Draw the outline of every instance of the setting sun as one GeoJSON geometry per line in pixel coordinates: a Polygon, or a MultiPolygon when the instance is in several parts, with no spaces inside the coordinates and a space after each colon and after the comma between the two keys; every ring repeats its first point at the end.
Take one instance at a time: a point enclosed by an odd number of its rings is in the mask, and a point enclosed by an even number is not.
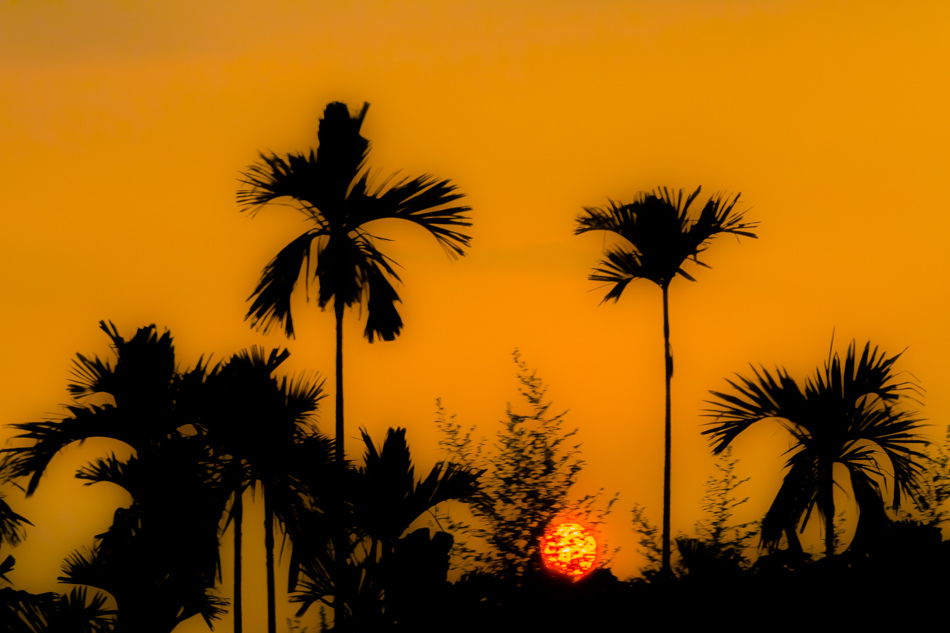
{"type": "Polygon", "coordinates": [[[577,523],[561,523],[548,531],[543,538],[542,545],[542,555],[545,565],[550,569],[575,577],[582,576],[591,570],[596,560],[597,543],[592,533],[577,523]]]}

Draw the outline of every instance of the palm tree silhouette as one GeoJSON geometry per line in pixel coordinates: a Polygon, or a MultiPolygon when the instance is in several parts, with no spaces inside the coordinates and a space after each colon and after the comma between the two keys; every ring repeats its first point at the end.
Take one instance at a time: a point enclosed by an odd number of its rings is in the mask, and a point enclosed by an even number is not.
{"type": "Polygon", "coordinates": [[[313,429],[311,418],[324,396],[320,380],[277,378],[273,374],[289,356],[288,350],[273,350],[267,355],[261,347],[237,353],[226,363],[215,368],[207,378],[208,397],[203,400],[202,430],[215,450],[224,459],[218,459],[224,480],[233,497],[228,522],[234,522],[235,591],[235,631],[241,631],[241,525],[243,514],[243,493],[248,486],[260,486],[264,496],[268,621],[268,631],[276,631],[274,548],[275,519],[285,526],[295,514],[293,507],[298,502],[295,469],[303,462],[310,469],[329,462],[332,456],[332,442],[313,429]]]}
{"type": "Polygon", "coordinates": [[[254,212],[279,198],[290,197],[313,226],[282,249],[266,267],[251,297],[252,303],[247,316],[253,326],[266,330],[275,323],[282,325],[287,336],[294,336],[290,299],[300,277],[309,286],[311,274],[318,285],[317,304],[324,310],[332,299],[336,323],[336,460],[344,460],[342,323],[345,308],[365,301],[368,309],[364,336],[372,343],[376,337],[392,341],[401,331],[403,323],[394,303],[400,300],[392,282],[400,280],[393,267],[396,263],[379,251],[369,225],[376,220],[397,219],[416,223],[434,236],[450,255],[463,255],[471,237],[458,229],[469,226],[466,206],[447,206],[463,197],[448,180],[438,180],[428,175],[371,188],[366,162],[371,145],[359,132],[369,106],[366,102],[358,115],[352,116],[344,103],[334,102],[326,107],[318,129],[319,149],[285,156],[261,154],[261,161],[243,174],[243,186],[237,194],[238,203],[254,212]]]}
{"type": "Polygon", "coordinates": [[[211,455],[201,437],[173,435],[160,442],[158,450],[119,461],[114,455],[98,459],[78,472],[77,477],[91,483],[106,482],[121,486],[134,498],[131,507],[116,510],[113,523],[105,533],[97,535],[94,547],[88,552],[78,551],[67,557],[61,582],[90,586],[111,593],[118,606],[117,626],[121,629],[155,633],[169,633],[183,621],[197,614],[201,615],[209,627],[223,613],[226,602],[211,593],[220,571],[218,522],[228,491],[214,482],[207,468],[211,455]]]}
{"type": "Polygon", "coordinates": [[[195,421],[190,415],[190,408],[207,370],[204,364],[183,372],[178,372],[170,333],[158,334],[154,325],[139,329],[131,339],[125,340],[111,323],[100,322],[100,328],[110,337],[116,356],[116,363],[78,354],[74,366],[74,381],[67,387],[75,400],[61,419],[11,425],[23,432],[16,439],[32,441],[29,445],[5,449],[5,466],[10,477],[29,477],[26,493],[32,496],[51,460],[68,445],[94,437],[115,439],[134,449],[134,455],[122,462],[114,454],[80,470],[76,476],[92,483],[106,481],[120,485],[134,497],[131,507],[117,509],[110,531],[97,537],[97,544],[89,556],[79,553],[67,560],[65,581],[93,586],[113,593],[119,607],[118,618],[122,627],[142,631],[171,631],[179,622],[200,612],[209,623],[221,613],[222,602],[210,593],[219,570],[217,524],[226,497],[210,477],[206,465],[211,456],[205,443],[183,431],[195,421]],[[93,404],[84,399],[94,397],[112,402],[93,404]]]}
{"type": "Polygon", "coordinates": [[[366,430],[361,432],[365,448],[364,465],[358,469],[348,469],[345,481],[337,483],[336,490],[344,492],[346,512],[344,516],[334,513],[335,507],[320,507],[320,499],[312,499],[318,503],[294,526],[303,533],[299,539],[302,548],[295,550],[304,579],[292,600],[303,603],[297,615],[302,615],[315,601],[327,602],[326,595],[332,595],[335,614],[334,630],[348,631],[379,630],[391,624],[384,613],[393,585],[405,581],[406,571],[396,568],[394,555],[403,535],[416,520],[435,505],[451,500],[465,500],[477,493],[480,472],[449,462],[438,462],[421,481],[417,479],[403,428],[390,428],[381,448],[377,450],[366,430]],[[330,552],[323,545],[341,531],[341,523],[345,523],[347,550],[330,552]],[[347,561],[343,575],[336,573],[336,558],[347,561]]]}
{"type": "Polygon", "coordinates": [[[611,200],[606,207],[586,207],[577,220],[576,235],[590,231],[607,231],[622,238],[622,244],[607,249],[603,260],[590,276],[590,280],[606,282],[612,286],[603,300],[618,300],[629,283],[636,279],[646,279],[658,285],[662,291],[665,380],[665,425],[664,500],[661,574],[671,577],[670,506],[671,451],[671,380],[673,373],[673,363],[670,345],[668,295],[669,285],[677,274],[693,282],[693,277],[682,268],[687,259],[706,267],[698,258],[711,238],[723,233],[755,238],[751,231],[758,223],[743,222],[743,213],[733,212],[740,195],[730,200],[718,195],[709,199],[696,220],[688,217],[689,206],[701,192],[699,187],[684,200],[682,189],[676,196],[665,188],[650,193],[640,192],[632,203],[622,205],[611,200]]]}
{"type": "Polygon", "coordinates": [[[774,375],[763,367],[754,370],[752,379],[737,374],[737,380],[727,381],[736,393],[710,392],[716,397],[707,413],[715,419],[703,433],[711,436],[714,454],[721,453],[742,432],[759,421],[776,420],[790,432],[795,440],[786,463],[787,474],[762,524],[762,542],[771,552],[778,548],[782,534],[800,525],[803,531],[812,512],[816,507],[824,521],[826,557],[834,554],[834,464],[842,464],[848,470],[856,504],[860,509],[858,530],[867,517],[884,516],[885,508],[880,482],[885,479],[885,469],[877,459],[882,456],[889,460],[893,487],[892,506],[897,508],[905,495],[917,495],[920,491],[920,477],[926,456],[913,448],[927,442],[918,436],[922,421],[902,406],[910,393],[920,391],[914,382],[896,380],[892,367],[901,354],[889,357],[867,343],[858,359],[855,344],[852,340],[843,363],[837,352],[830,352],[823,371],[819,370],[801,386],[783,368],[776,368],[774,375]]]}

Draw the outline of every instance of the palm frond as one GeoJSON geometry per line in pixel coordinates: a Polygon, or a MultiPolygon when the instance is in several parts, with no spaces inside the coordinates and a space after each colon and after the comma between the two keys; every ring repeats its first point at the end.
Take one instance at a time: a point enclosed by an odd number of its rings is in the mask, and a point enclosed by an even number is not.
{"type": "Polygon", "coordinates": [[[294,338],[294,327],[291,312],[291,297],[299,278],[303,276],[306,284],[312,243],[321,233],[316,230],[310,230],[299,236],[281,250],[266,266],[259,282],[249,299],[252,303],[245,318],[250,320],[253,327],[260,328],[266,333],[274,323],[282,325],[288,337],[294,338]]]}
{"type": "Polygon", "coordinates": [[[385,273],[375,261],[369,260],[364,268],[367,317],[364,335],[370,343],[374,342],[374,338],[378,336],[381,340],[392,341],[401,333],[403,322],[395,304],[401,301],[398,294],[385,273]]]}
{"type": "Polygon", "coordinates": [[[590,231],[601,230],[615,233],[621,236],[626,232],[624,228],[634,221],[629,205],[625,205],[609,199],[606,207],[583,207],[583,212],[576,219],[575,236],[590,231]]]}
{"type": "Polygon", "coordinates": [[[31,445],[3,449],[6,472],[12,477],[30,477],[25,494],[30,497],[35,492],[44,473],[53,457],[71,443],[83,441],[92,437],[103,437],[115,439],[134,445],[135,441],[124,416],[113,405],[82,407],[66,407],[71,415],[58,420],[12,424],[12,428],[23,431],[13,439],[32,441],[31,445]]]}
{"type": "Polygon", "coordinates": [[[712,436],[714,454],[718,454],[725,450],[736,436],[756,422],[766,419],[779,418],[796,424],[806,420],[805,407],[805,397],[798,385],[783,368],[776,368],[774,375],[762,366],[759,370],[752,366],[754,379],[737,374],[737,381],[726,381],[739,395],[710,391],[718,400],[706,401],[714,407],[705,410],[705,415],[716,419],[701,434],[712,436]]]}
{"type": "MultiPolygon", "coordinates": [[[[262,206],[279,198],[286,197],[312,204],[314,183],[317,179],[318,168],[313,151],[308,154],[294,153],[284,157],[274,154],[259,154],[259,162],[243,173],[240,181],[244,186],[237,192],[237,200],[244,210],[249,210],[253,214],[257,213],[262,206]]],[[[314,215],[308,206],[304,208],[310,215],[314,215]]]]}
{"type": "Polygon", "coordinates": [[[600,266],[588,277],[593,281],[601,281],[613,285],[601,302],[605,302],[612,299],[617,302],[628,284],[632,281],[639,278],[647,278],[647,273],[643,269],[637,252],[615,248],[608,250],[605,254],[606,259],[600,262],[600,266]]]}
{"type": "Polygon", "coordinates": [[[7,557],[0,562],[0,579],[8,583],[12,584],[10,580],[6,575],[14,569],[15,565],[15,559],[12,555],[8,555],[7,557]]]}
{"type": "Polygon", "coordinates": [[[813,492],[817,489],[817,471],[813,463],[809,464],[800,459],[796,464],[790,467],[777,494],[761,523],[761,544],[767,551],[774,551],[778,548],[782,535],[790,531],[797,531],[808,509],[815,501],[813,492]]]}
{"type": "Polygon", "coordinates": [[[96,393],[112,393],[116,387],[113,377],[113,369],[108,361],[103,361],[97,356],[87,357],[78,353],[73,363],[73,381],[67,387],[68,392],[76,399],[96,393]]]}
{"type": "Polygon", "coordinates": [[[76,478],[85,480],[87,485],[105,482],[112,483],[121,487],[135,497],[138,493],[135,479],[138,474],[137,470],[139,465],[137,458],[133,456],[124,461],[118,460],[113,452],[108,458],[98,458],[91,463],[80,468],[76,473],[76,478]]]}
{"type": "MultiPolygon", "coordinates": [[[[458,228],[472,226],[468,216],[464,215],[472,209],[467,206],[446,206],[464,197],[449,180],[440,180],[428,174],[412,179],[404,179],[389,187],[383,185],[377,191],[364,196],[351,196],[349,200],[348,226],[351,230],[376,220],[385,219],[399,219],[413,222],[428,231],[452,254],[460,256],[465,254],[465,249],[470,245],[471,237],[458,228]]],[[[360,182],[362,188],[367,186],[365,179],[360,182]]]]}
{"type": "Polygon", "coordinates": [[[359,501],[354,505],[359,515],[358,524],[374,537],[391,544],[407,530],[412,522],[435,505],[450,500],[472,498],[478,490],[477,480],[482,473],[456,464],[437,463],[430,471],[424,480],[417,482],[409,448],[405,438],[405,428],[389,428],[381,450],[377,450],[367,432],[363,429],[362,436],[366,451],[364,456],[365,466],[360,469],[359,501]]]}
{"type": "Polygon", "coordinates": [[[29,520],[13,511],[2,495],[0,495],[0,541],[9,545],[14,546],[18,545],[24,537],[24,525],[33,525],[29,520]]]}
{"type": "Polygon", "coordinates": [[[292,423],[295,429],[301,429],[308,423],[311,416],[317,412],[320,402],[327,396],[324,391],[325,379],[320,378],[319,375],[311,376],[303,375],[295,378],[286,377],[281,380],[280,389],[285,398],[284,413],[292,423]]]}

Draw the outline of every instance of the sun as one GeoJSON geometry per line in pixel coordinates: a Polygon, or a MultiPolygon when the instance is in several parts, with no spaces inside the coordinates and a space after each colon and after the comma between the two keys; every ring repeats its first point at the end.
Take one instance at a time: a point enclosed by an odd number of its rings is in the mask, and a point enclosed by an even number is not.
{"type": "Polygon", "coordinates": [[[591,570],[596,561],[597,543],[592,533],[577,523],[561,523],[549,528],[542,539],[541,546],[542,559],[548,568],[573,577],[578,578],[591,570]]]}

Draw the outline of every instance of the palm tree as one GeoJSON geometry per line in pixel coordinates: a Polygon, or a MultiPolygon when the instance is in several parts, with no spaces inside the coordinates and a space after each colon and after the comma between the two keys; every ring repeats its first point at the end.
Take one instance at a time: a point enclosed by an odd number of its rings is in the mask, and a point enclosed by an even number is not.
{"type": "Polygon", "coordinates": [[[155,326],[140,328],[131,339],[125,340],[111,323],[100,322],[100,328],[110,337],[116,356],[115,364],[99,358],[76,355],[73,382],[67,387],[75,400],[61,419],[11,425],[23,432],[16,439],[30,441],[27,445],[4,449],[6,472],[12,477],[28,477],[27,496],[34,494],[51,460],[68,445],[94,437],[112,438],[132,448],[135,454],[122,462],[114,454],[80,470],[76,476],[92,483],[106,481],[120,485],[134,497],[130,508],[118,508],[110,531],[98,537],[92,555],[76,554],[67,561],[65,583],[86,584],[112,592],[119,606],[118,621],[130,630],[169,631],[184,619],[201,612],[209,623],[221,612],[222,603],[210,593],[221,564],[218,558],[217,521],[225,498],[211,479],[205,466],[211,455],[200,438],[190,437],[187,429],[195,420],[189,415],[195,387],[202,383],[207,368],[200,363],[195,369],[178,372],[170,333],[157,334],[155,326]],[[90,404],[85,398],[107,396],[113,401],[105,404],[90,404]]]}
{"type": "Polygon", "coordinates": [[[884,517],[884,500],[881,485],[886,470],[877,459],[884,457],[889,461],[893,491],[891,503],[896,509],[905,495],[916,496],[920,491],[920,477],[926,457],[913,446],[927,444],[918,434],[922,421],[902,406],[908,394],[920,390],[914,382],[897,380],[892,367],[901,354],[889,356],[866,344],[859,359],[852,340],[843,364],[837,352],[831,352],[823,368],[806,380],[803,388],[783,369],[777,368],[773,374],[763,367],[753,370],[753,378],[740,376],[728,382],[736,393],[710,392],[716,397],[707,413],[715,419],[703,433],[711,436],[714,454],[721,453],[742,432],[760,420],[776,420],[790,432],[795,441],[786,464],[786,476],[762,524],[762,543],[770,551],[777,550],[783,531],[792,537],[799,522],[803,531],[812,511],[817,508],[824,521],[826,557],[834,554],[834,465],[841,464],[848,470],[856,504],[861,510],[858,527],[870,517],[884,517]]]}
{"type": "Polygon", "coordinates": [[[632,203],[622,205],[611,200],[606,207],[586,207],[577,220],[576,235],[590,231],[607,231],[622,238],[622,243],[607,249],[603,260],[590,276],[590,280],[607,282],[612,285],[603,301],[618,300],[629,283],[636,279],[646,279],[658,285],[662,291],[665,380],[665,428],[664,497],[661,574],[672,576],[670,532],[671,424],[671,383],[673,363],[670,345],[668,297],[669,285],[677,274],[693,282],[693,277],[682,268],[687,259],[704,267],[698,256],[706,250],[709,240],[722,233],[755,238],[751,231],[757,223],[743,222],[743,213],[734,212],[740,195],[730,200],[717,195],[706,202],[698,218],[692,220],[688,215],[689,208],[700,192],[699,187],[684,200],[682,189],[676,196],[665,188],[650,193],[640,192],[632,203]]]}
{"type": "MultiPolygon", "coordinates": [[[[335,512],[337,504],[326,507],[314,498],[302,521],[294,523],[300,534],[301,549],[294,554],[304,576],[300,591],[291,599],[302,603],[298,616],[303,614],[314,602],[321,601],[333,606],[337,618],[334,622],[334,630],[346,631],[383,629],[387,623],[383,611],[391,606],[389,600],[393,585],[406,583],[410,570],[399,568],[396,553],[404,535],[414,521],[437,504],[453,500],[468,500],[478,492],[478,479],[482,472],[449,462],[438,462],[422,480],[417,480],[404,428],[389,428],[381,449],[377,450],[366,430],[361,432],[365,448],[364,465],[357,470],[349,469],[335,490],[344,492],[346,512],[342,516],[335,512]],[[345,523],[347,549],[330,551],[323,545],[341,532],[340,523],[345,523]],[[345,561],[345,571],[341,576],[335,568],[339,560],[345,561]],[[331,603],[326,598],[327,594],[334,596],[331,603]]],[[[415,560],[413,564],[419,567],[424,561],[415,560]]],[[[316,489],[323,487],[318,480],[316,489]]]]}
{"type": "Polygon", "coordinates": [[[98,459],[78,472],[77,477],[91,483],[106,482],[121,486],[134,498],[130,507],[116,510],[113,523],[105,533],[98,535],[91,552],[75,551],[66,561],[61,582],[90,586],[111,593],[118,606],[117,624],[120,629],[157,633],[169,633],[185,620],[199,613],[211,629],[227,603],[211,592],[220,573],[218,522],[228,491],[212,480],[207,467],[212,457],[201,436],[178,435],[162,441],[159,450],[121,460],[114,455],[98,459]]]}
{"type": "Polygon", "coordinates": [[[289,355],[288,350],[273,350],[267,355],[261,347],[236,353],[228,362],[215,368],[207,379],[208,396],[204,401],[201,429],[218,454],[224,480],[233,497],[228,523],[234,522],[235,594],[235,631],[241,631],[241,526],[243,514],[243,494],[247,487],[259,485],[263,492],[265,511],[265,541],[267,584],[268,631],[276,631],[274,550],[275,546],[274,529],[276,520],[285,526],[294,514],[292,507],[298,502],[295,469],[304,462],[310,470],[331,460],[331,442],[315,431],[310,420],[323,396],[321,380],[277,378],[273,374],[289,355]]]}
{"type": "Polygon", "coordinates": [[[369,104],[365,104],[358,115],[352,116],[344,103],[329,103],[318,126],[319,149],[285,156],[261,154],[261,161],[243,175],[243,187],[237,194],[238,202],[254,212],[279,198],[290,197],[313,226],[282,249],[266,267],[251,297],[252,303],[247,316],[253,326],[266,330],[275,323],[282,325],[288,337],[295,336],[289,301],[300,277],[309,286],[311,274],[318,286],[317,303],[323,310],[332,300],[336,322],[336,460],[344,460],[342,323],[345,308],[365,301],[368,309],[364,336],[372,343],[376,337],[392,341],[401,331],[403,323],[394,303],[400,299],[391,282],[400,280],[393,267],[395,263],[378,249],[369,225],[377,220],[398,219],[416,223],[434,236],[450,256],[463,255],[471,237],[458,229],[469,226],[466,206],[448,206],[463,197],[448,180],[438,180],[428,175],[371,188],[366,166],[370,144],[359,132],[369,104]]]}

